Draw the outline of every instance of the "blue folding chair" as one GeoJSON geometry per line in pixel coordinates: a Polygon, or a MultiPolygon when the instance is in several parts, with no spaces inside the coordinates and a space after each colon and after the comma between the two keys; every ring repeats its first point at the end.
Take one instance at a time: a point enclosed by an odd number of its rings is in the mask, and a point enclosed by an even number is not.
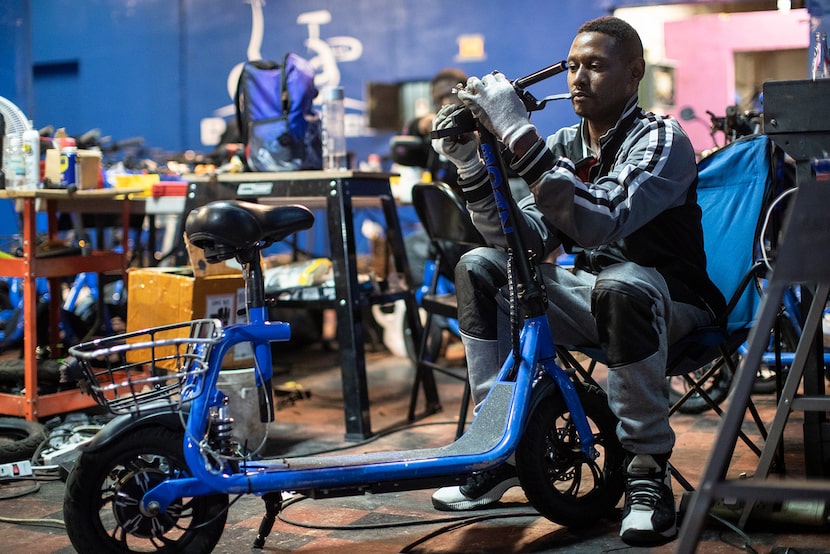
{"type": "MultiPolygon", "coordinates": [[[[709,407],[720,413],[719,404],[727,397],[736,366],[739,347],[743,344],[753,324],[760,297],[756,284],[766,269],[759,260],[757,238],[774,189],[774,156],[772,142],[765,135],[755,135],[739,139],[705,158],[699,163],[698,202],[702,210],[702,222],[708,274],[728,301],[726,312],[718,315],[717,327],[721,327],[720,336],[712,330],[698,330],[675,346],[684,354],[669,369],[669,375],[674,376],[672,390],[679,396],[677,382],[681,380],[687,389],[682,396],[674,397],[672,411],[696,412],[709,407]],[[688,342],[698,346],[685,351],[681,347],[688,342]],[[708,363],[705,359],[713,354],[713,346],[716,354],[708,363]],[[685,403],[691,408],[682,410],[685,403]]],[[[766,432],[752,405],[750,410],[763,436],[766,432]]]]}
{"type": "MultiPolygon", "coordinates": [[[[774,157],[772,141],[764,135],[752,135],[735,141],[705,158],[698,165],[697,201],[702,210],[702,222],[708,274],[727,300],[727,309],[717,317],[714,324],[698,328],[669,348],[667,375],[672,381],[673,396],[670,414],[680,411],[695,412],[710,408],[722,415],[719,404],[728,394],[732,376],[737,369],[738,349],[745,341],[753,324],[760,301],[756,280],[764,274],[765,266],[758,260],[756,239],[773,191],[774,177],[774,157]],[[691,408],[683,409],[686,403],[691,403],[691,408]]],[[[571,352],[583,352],[594,360],[602,361],[603,355],[596,346],[568,345],[559,348],[559,353],[564,362],[580,371],[581,366],[571,352]]],[[[748,409],[762,437],[766,438],[766,429],[751,401],[748,409]]],[[[759,456],[761,451],[745,433],[741,432],[741,439],[759,456]]]]}

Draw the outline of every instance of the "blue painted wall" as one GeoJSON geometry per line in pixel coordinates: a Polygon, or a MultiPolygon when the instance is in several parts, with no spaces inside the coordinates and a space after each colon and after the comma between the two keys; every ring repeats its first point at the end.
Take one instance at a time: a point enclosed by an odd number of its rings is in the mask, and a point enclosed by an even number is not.
{"type": "MultiPolygon", "coordinates": [[[[308,41],[314,32],[329,52],[342,53],[342,46],[357,43],[362,51],[356,59],[342,59],[333,64],[351,102],[349,111],[355,118],[365,113],[366,85],[370,82],[390,83],[428,79],[440,69],[453,64],[476,76],[498,69],[512,77],[522,76],[564,58],[574,31],[581,22],[625,5],[668,3],[649,0],[525,0],[517,3],[500,0],[354,0],[337,2],[333,0],[121,0],[0,0],[0,94],[18,104],[39,126],[54,125],[77,135],[94,127],[117,140],[143,135],[147,145],[176,153],[188,149],[207,152],[212,148],[200,143],[200,121],[226,112],[232,102],[226,86],[233,67],[248,57],[255,11],[261,9],[262,32],[257,51],[265,58],[279,59],[287,50],[320,60],[308,41]],[[461,35],[479,35],[483,40],[484,59],[456,61],[461,35]],[[330,13],[330,21],[314,25],[298,22],[298,16],[321,11],[330,13]]],[[[370,152],[386,153],[390,133],[361,130],[362,137],[350,137],[349,146],[362,160],[370,152]]],[[[541,129],[550,131],[575,120],[569,105],[561,102],[534,116],[541,129]]],[[[539,96],[566,90],[563,76],[540,85],[532,91],[539,96]]],[[[822,18],[829,10],[830,0],[809,0],[811,14],[822,18]]]]}
{"type": "Polygon", "coordinates": [[[28,0],[0,0],[0,96],[11,100],[22,109],[30,108],[32,104],[32,90],[31,45],[29,5],[28,0]]]}
{"type": "MultiPolygon", "coordinates": [[[[421,1],[395,0],[271,0],[264,3],[254,0],[86,0],[0,0],[0,5],[7,6],[0,18],[0,55],[4,60],[24,58],[9,70],[4,62],[0,82],[0,94],[19,104],[38,126],[53,125],[76,135],[94,127],[117,140],[142,135],[148,145],[171,151],[212,149],[199,143],[201,119],[222,114],[231,103],[227,88],[228,77],[235,65],[247,58],[254,14],[261,6],[263,26],[259,51],[265,59],[278,59],[290,50],[311,59],[319,56],[306,42],[315,31],[328,50],[357,43],[363,50],[357,59],[336,61],[340,83],[351,101],[349,112],[357,116],[364,112],[367,82],[389,83],[428,79],[440,69],[453,64],[476,76],[498,68],[512,78],[525,75],[565,57],[575,28],[583,21],[607,13],[606,0],[529,0],[517,4],[494,0],[421,1]],[[480,35],[484,42],[484,59],[457,62],[460,35],[480,35]],[[313,25],[298,23],[299,15],[323,10],[330,14],[330,22],[313,25]]],[[[364,136],[348,140],[361,159],[369,152],[386,152],[390,132],[362,132],[364,136]]],[[[535,116],[542,129],[552,130],[575,119],[569,105],[563,103],[535,116]]],[[[537,96],[566,91],[563,77],[538,85],[537,96]]]]}
{"type": "Polygon", "coordinates": [[[117,139],[138,135],[146,136],[149,144],[177,150],[185,146],[182,124],[183,91],[181,71],[182,13],[179,3],[166,0],[143,0],[139,2],[108,0],[96,0],[81,2],[66,0],[33,0],[31,4],[32,50],[34,89],[34,118],[36,126],[66,127],[69,133],[79,134],[96,127],[117,139]]]}

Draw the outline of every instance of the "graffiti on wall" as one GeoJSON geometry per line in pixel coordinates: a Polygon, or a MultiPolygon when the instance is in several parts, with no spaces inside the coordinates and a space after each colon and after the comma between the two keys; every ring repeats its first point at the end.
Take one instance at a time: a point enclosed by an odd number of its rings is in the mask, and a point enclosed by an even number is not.
{"type": "MultiPolygon", "coordinates": [[[[304,42],[307,52],[303,54],[315,70],[315,85],[321,93],[327,88],[339,85],[341,76],[338,63],[351,62],[360,59],[363,53],[363,44],[358,38],[349,36],[336,36],[324,38],[321,32],[321,27],[331,22],[332,16],[328,10],[316,10],[298,14],[296,24],[306,27],[307,37],[304,42]]],[[[216,145],[227,128],[226,118],[235,116],[234,98],[244,63],[240,62],[231,69],[226,80],[229,103],[216,109],[211,116],[201,119],[201,142],[206,145],[216,145]]],[[[265,22],[263,11],[264,0],[245,0],[250,4],[251,14],[251,31],[246,51],[246,60],[250,61],[274,58],[263,56],[262,49],[265,32],[265,22]]],[[[358,135],[365,110],[365,102],[360,99],[346,97],[345,105],[352,113],[347,115],[347,135],[358,135]]]]}

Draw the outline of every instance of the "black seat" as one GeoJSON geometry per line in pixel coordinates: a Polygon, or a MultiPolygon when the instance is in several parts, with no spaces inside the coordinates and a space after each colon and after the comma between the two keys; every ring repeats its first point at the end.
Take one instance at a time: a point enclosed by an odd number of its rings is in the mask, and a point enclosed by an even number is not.
{"type": "Polygon", "coordinates": [[[204,250],[206,259],[210,263],[216,263],[236,257],[256,248],[264,248],[275,242],[281,241],[293,233],[310,228],[314,222],[314,215],[308,208],[299,205],[269,206],[234,200],[218,200],[194,209],[188,215],[185,225],[185,232],[191,244],[204,250]]]}
{"type": "MultiPolygon", "coordinates": [[[[456,436],[463,434],[470,400],[470,388],[465,369],[456,368],[437,362],[440,354],[443,333],[440,318],[457,319],[457,303],[454,291],[441,294],[437,293],[439,280],[442,275],[452,282],[454,269],[462,254],[475,247],[487,244],[473,224],[464,202],[452,188],[443,182],[415,184],[412,190],[412,203],[433,248],[435,269],[432,273],[426,292],[420,299],[420,307],[427,313],[417,355],[415,381],[413,385],[408,417],[414,420],[419,387],[422,383],[434,380],[433,370],[466,382],[462,398],[456,436]]],[[[441,409],[440,403],[430,404],[427,398],[426,413],[435,413],[441,409]]]]}

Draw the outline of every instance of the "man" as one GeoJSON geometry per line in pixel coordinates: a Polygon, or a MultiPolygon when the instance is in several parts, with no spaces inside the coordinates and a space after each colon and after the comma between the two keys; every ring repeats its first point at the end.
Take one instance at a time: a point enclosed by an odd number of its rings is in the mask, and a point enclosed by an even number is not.
{"type": "MultiPolygon", "coordinates": [[[[458,176],[454,164],[434,150],[431,143],[430,134],[435,113],[433,112],[411,120],[405,125],[401,136],[393,138],[390,151],[392,160],[401,165],[416,167],[429,171],[432,181],[439,181],[456,187],[458,176]]],[[[467,75],[462,70],[450,67],[441,70],[430,81],[431,96],[435,112],[447,105],[453,105],[458,102],[455,89],[458,83],[467,81],[467,75]]],[[[424,275],[426,262],[435,258],[429,238],[422,228],[408,234],[404,239],[407,256],[416,284],[420,284],[424,275]]],[[[454,258],[455,259],[468,249],[459,246],[454,258]]]]}
{"type": "MultiPolygon", "coordinates": [[[[646,68],[638,32],[619,18],[603,17],[580,26],[567,57],[567,79],[573,107],[581,122],[542,140],[511,85],[501,73],[470,79],[457,96],[514,154],[509,165],[528,183],[532,195],[517,202],[523,216],[518,226],[527,245],[543,258],[559,245],[576,254],[574,272],[545,263],[541,269],[549,302],[548,313],[554,336],[559,344],[600,345],[609,367],[607,385],[609,405],[619,421],[617,435],[626,452],[626,496],[620,535],[626,543],[661,543],[676,536],[676,512],[667,465],[675,440],[668,418],[668,385],[665,375],[668,345],[697,327],[712,322],[712,314],[724,308],[724,298],[706,275],[700,214],[696,201],[697,175],[693,147],[675,120],[644,113],[637,105],[637,88],[646,68]]],[[[459,319],[475,404],[482,402],[499,370],[493,360],[505,360],[510,338],[503,327],[506,252],[480,248],[466,254],[456,268],[459,319]]],[[[458,166],[460,186],[477,227],[491,244],[505,246],[487,175],[475,141],[446,139],[434,139],[433,146],[458,166]]],[[[432,497],[435,508],[447,510],[471,509],[498,501],[507,489],[518,484],[514,467],[508,463],[495,470],[474,476],[465,486],[440,488],[432,497]]],[[[453,126],[446,107],[435,118],[434,129],[453,126]]]]}
{"type": "MultiPolygon", "coordinates": [[[[429,137],[435,113],[432,113],[413,119],[405,125],[401,138],[416,137],[417,141],[404,142],[392,140],[391,156],[394,161],[402,165],[421,167],[430,171],[433,181],[441,181],[453,186],[457,183],[456,167],[447,160],[439,156],[432,147],[429,137]]],[[[454,68],[445,68],[438,72],[433,78],[430,83],[433,105],[436,112],[446,105],[454,105],[458,101],[455,89],[457,84],[466,81],[467,76],[462,70],[454,68]]]]}

